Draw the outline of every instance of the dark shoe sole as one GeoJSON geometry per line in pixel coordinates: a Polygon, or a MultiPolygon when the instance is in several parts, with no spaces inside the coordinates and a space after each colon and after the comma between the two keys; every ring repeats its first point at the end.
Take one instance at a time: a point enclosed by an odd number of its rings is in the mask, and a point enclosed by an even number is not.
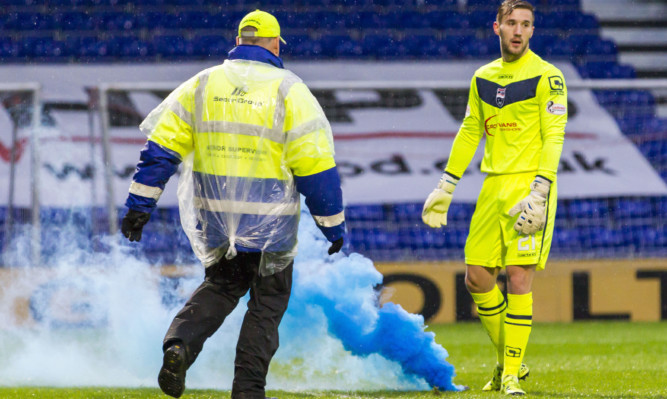
{"type": "Polygon", "coordinates": [[[184,354],[184,348],[177,344],[167,349],[165,352],[163,360],[163,364],[158,376],[158,383],[162,391],[166,394],[173,397],[178,398],[183,394],[185,387],[185,378],[186,370],[184,354]]]}

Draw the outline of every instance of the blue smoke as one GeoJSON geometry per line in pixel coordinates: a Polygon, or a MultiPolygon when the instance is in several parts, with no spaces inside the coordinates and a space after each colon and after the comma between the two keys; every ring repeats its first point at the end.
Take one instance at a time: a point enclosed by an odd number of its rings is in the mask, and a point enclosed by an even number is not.
{"type": "Polygon", "coordinates": [[[282,329],[291,334],[304,329],[303,323],[310,319],[315,308],[319,308],[325,317],[328,333],[340,340],[345,350],[357,356],[365,357],[376,354],[399,364],[407,384],[404,388],[425,388],[417,382],[421,377],[429,386],[444,390],[455,391],[461,389],[452,383],[455,368],[447,362],[448,353],[443,347],[435,343],[435,333],[425,332],[423,316],[408,313],[399,305],[389,303],[379,306],[378,295],[374,287],[382,283],[382,276],[374,267],[371,261],[358,254],[327,256],[326,251],[328,244],[317,230],[309,214],[303,212],[300,228],[299,243],[300,252],[295,261],[295,283],[287,316],[282,329]]]}

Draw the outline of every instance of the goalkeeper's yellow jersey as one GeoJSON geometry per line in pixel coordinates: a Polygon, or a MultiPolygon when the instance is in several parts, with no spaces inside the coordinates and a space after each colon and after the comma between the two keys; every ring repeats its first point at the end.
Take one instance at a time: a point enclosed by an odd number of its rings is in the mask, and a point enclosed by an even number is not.
{"type": "Polygon", "coordinates": [[[507,63],[500,58],[478,69],[472,78],[466,115],[454,141],[445,171],[460,178],[471,161],[481,138],[486,135],[485,151],[481,167],[482,172],[490,174],[503,174],[533,172],[554,181],[556,176],[564,138],[564,130],[567,120],[567,89],[561,71],[529,50],[518,61],[507,63]]]}

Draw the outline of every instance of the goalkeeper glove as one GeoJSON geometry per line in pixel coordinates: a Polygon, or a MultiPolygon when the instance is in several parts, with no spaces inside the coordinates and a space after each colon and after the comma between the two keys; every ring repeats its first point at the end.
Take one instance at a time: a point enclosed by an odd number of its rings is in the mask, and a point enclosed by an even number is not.
{"type": "Polygon", "coordinates": [[[530,184],[531,191],[529,195],[509,210],[509,216],[513,217],[520,212],[522,212],[514,225],[514,229],[521,234],[528,235],[534,234],[544,228],[546,221],[546,203],[550,189],[551,182],[542,176],[536,176],[535,180],[530,184]]]}
{"type": "Polygon", "coordinates": [[[142,234],[142,230],[144,226],[150,219],[150,214],[148,213],[137,211],[130,209],[125,216],[122,221],[121,226],[121,231],[123,235],[131,241],[140,241],[142,234]]]}
{"type": "Polygon", "coordinates": [[[423,222],[433,228],[438,228],[447,224],[447,213],[452,199],[453,193],[459,180],[459,178],[445,172],[442,176],[437,187],[432,191],[426,200],[423,208],[422,217],[423,222]]]}

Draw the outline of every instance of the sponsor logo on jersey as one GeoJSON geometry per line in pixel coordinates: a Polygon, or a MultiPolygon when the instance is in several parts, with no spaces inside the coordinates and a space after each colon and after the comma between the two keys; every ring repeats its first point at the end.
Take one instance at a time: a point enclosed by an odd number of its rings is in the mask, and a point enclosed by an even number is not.
{"type": "Polygon", "coordinates": [[[500,88],[497,88],[496,97],[496,103],[499,108],[503,106],[505,98],[505,96],[506,88],[502,87],[498,87],[500,88]]]}
{"type": "Polygon", "coordinates": [[[513,79],[513,75],[511,74],[502,74],[498,76],[498,79],[513,79]]]}
{"type": "Polygon", "coordinates": [[[520,131],[521,129],[516,121],[508,122],[494,122],[491,120],[497,116],[497,114],[490,117],[485,120],[484,127],[485,133],[489,136],[494,136],[496,131],[495,128],[502,132],[513,131],[520,131]]]}
{"type": "Polygon", "coordinates": [[[565,105],[553,102],[554,101],[548,101],[546,105],[546,109],[548,113],[550,113],[554,115],[562,115],[566,114],[567,110],[567,108],[565,105]]]}
{"type": "Polygon", "coordinates": [[[555,76],[550,76],[548,79],[551,91],[550,92],[551,95],[564,95],[564,81],[562,77],[557,75],[553,75],[555,76]]]}

